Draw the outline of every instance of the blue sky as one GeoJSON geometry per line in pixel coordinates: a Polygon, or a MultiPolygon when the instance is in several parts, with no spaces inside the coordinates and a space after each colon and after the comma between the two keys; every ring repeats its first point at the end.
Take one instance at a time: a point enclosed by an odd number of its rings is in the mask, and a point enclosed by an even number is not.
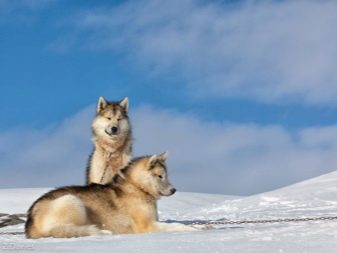
{"type": "Polygon", "coordinates": [[[0,187],[55,186],[72,183],[81,183],[87,156],[91,149],[89,128],[97,98],[102,95],[109,99],[130,98],[131,112],[135,133],[135,154],[161,152],[165,149],[170,149],[173,181],[183,190],[237,194],[250,194],[283,186],[336,169],[337,103],[337,67],[336,3],[332,1],[235,1],[202,1],[190,0],[162,2],[158,1],[130,1],[0,0],[0,74],[1,78],[0,111],[2,119],[0,123],[0,171],[12,180],[1,178],[0,187]]]}

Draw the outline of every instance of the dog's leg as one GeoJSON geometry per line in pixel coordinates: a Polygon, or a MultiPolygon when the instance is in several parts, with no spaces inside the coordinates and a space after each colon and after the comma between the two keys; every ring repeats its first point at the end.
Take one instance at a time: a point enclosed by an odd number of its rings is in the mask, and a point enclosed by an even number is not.
{"type": "Polygon", "coordinates": [[[101,235],[108,235],[113,234],[109,231],[103,230],[98,229],[95,225],[90,225],[78,226],[72,225],[65,224],[61,225],[52,227],[49,231],[49,236],[57,238],[61,238],[80,237],[86,236],[101,235]]]}

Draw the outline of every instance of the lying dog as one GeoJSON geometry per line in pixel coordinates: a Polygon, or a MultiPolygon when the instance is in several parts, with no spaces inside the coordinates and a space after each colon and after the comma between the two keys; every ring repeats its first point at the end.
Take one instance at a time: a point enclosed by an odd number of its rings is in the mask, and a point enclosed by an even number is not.
{"type": "Polygon", "coordinates": [[[144,233],[153,232],[186,231],[192,231],[197,230],[197,228],[177,223],[168,223],[158,222],[158,215],[156,202],[162,196],[169,196],[175,193],[175,189],[168,180],[167,169],[165,163],[167,153],[164,154],[140,157],[135,159],[118,174],[113,179],[111,183],[106,185],[92,184],[85,186],[73,186],[58,188],[47,193],[38,199],[31,207],[28,212],[28,217],[25,228],[27,238],[56,237],[75,237],[105,234],[144,233]]]}

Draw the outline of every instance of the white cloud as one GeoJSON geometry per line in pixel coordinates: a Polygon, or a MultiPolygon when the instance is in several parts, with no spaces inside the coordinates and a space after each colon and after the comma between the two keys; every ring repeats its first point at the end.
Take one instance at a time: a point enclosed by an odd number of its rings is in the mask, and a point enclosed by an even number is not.
{"type": "MultiPolygon", "coordinates": [[[[133,110],[131,117],[134,126],[135,142],[135,155],[158,153],[168,149],[170,153],[168,162],[172,181],[180,191],[214,192],[228,194],[249,194],[269,190],[283,186],[337,169],[337,125],[323,128],[309,128],[291,132],[280,126],[262,126],[251,124],[240,124],[208,122],[195,116],[168,110],[158,109],[144,106],[133,110]]],[[[42,130],[32,130],[14,129],[6,133],[0,134],[0,169],[1,173],[0,182],[1,187],[8,187],[57,186],[69,184],[84,184],[86,161],[91,150],[90,133],[90,122],[94,113],[92,106],[67,119],[61,125],[49,126],[42,130]]]]}
{"type": "Polygon", "coordinates": [[[70,184],[79,184],[84,182],[85,178],[86,156],[91,152],[90,143],[90,121],[94,111],[91,109],[85,109],[68,119],[66,119],[59,125],[48,126],[44,129],[40,130],[22,128],[9,131],[0,135],[0,152],[2,155],[0,161],[0,168],[1,172],[0,183],[1,187],[15,187],[19,186],[23,187],[50,186],[70,184]]]}
{"type": "Polygon", "coordinates": [[[162,1],[148,0],[126,2],[110,9],[88,10],[75,17],[77,28],[89,37],[85,40],[83,34],[79,43],[84,42],[85,46],[117,50],[123,50],[131,62],[136,62],[141,66],[147,65],[156,74],[172,74],[172,70],[184,79],[194,96],[228,97],[247,98],[268,103],[298,103],[320,105],[336,105],[337,87],[337,73],[335,69],[337,65],[337,27],[337,1],[241,1],[240,3],[225,5],[217,1],[204,3],[196,0],[184,0],[162,1]]]}
{"type": "Polygon", "coordinates": [[[287,185],[337,169],[337,126],[305,129],[292,133],[280,126],[268,126],[207,122],[192,116],[181,114],[171,111],[157,111],[147,107],[138,109],[134,117],[136,139],[135,148],[143,153],[152,153],[169,149],[171,153],[170,161],[173,177],[178,189],[193,191],[226,193],[227,194],[249,194],[273,189],[287,185]]]}

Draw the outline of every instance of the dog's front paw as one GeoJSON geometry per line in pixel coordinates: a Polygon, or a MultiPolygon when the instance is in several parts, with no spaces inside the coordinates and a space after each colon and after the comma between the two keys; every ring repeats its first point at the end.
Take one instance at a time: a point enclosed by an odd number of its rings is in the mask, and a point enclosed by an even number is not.
{"type": "Polygon", "coordinates": [[[192,227],[199,230],[208,230],[213,229],[215,228],[211,225],[207,224],[198,224],[194,225],[191,225],[191,227],[192,227]]]}
{"type": "Polygon", "coordinates": [[[113,233],[109,230],[100,230],[100,234],[103,235],[112,235],[113,233]]]}

